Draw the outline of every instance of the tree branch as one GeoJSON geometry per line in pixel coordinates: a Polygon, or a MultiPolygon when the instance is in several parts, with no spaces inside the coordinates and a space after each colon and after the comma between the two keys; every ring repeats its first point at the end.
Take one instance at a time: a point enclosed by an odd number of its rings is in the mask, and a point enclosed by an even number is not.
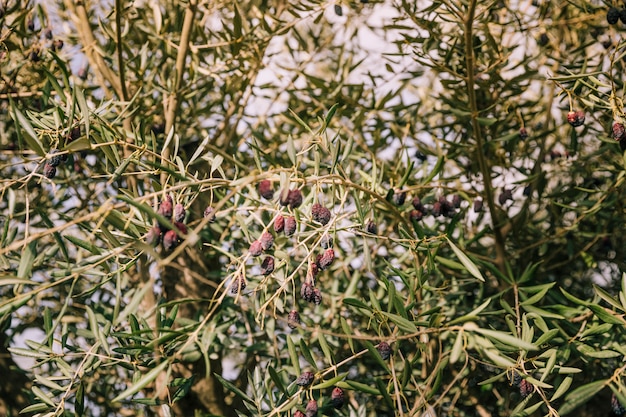
{"type": "MultiPolygon", "coordinates": [[[[176,77],[174,85],[171,92],[166,100],[165,131],[167,136],[174,127],[178,108],[180,100],[179,95],[180,87],[182,83],[185,70],[185,64],[187,53],[189,49],[189,41],[196,9],[196,2],[190,1],[185,13],[176,62],[176,77]]],[[[171,153],[170,146],[163,148],[161,161],[163,165],[167,164],[171,153]]],[[[163,173],[161,177],[161,183],[164,184],[167,174],[163,173]]]]}
{"type": "Polygon", "coordinates": [[[119,74],[119,78],[121,93],[121,98],[125,101],[129,101],[128,92],[126,87],[125,72],[125,67],[123,58],[122,39],[121,27],[122,23],[121,18],[121,13],[123,9],[123,0],[115,0],[116,31],[116,40],[119,74]]]}
{"type": "Polygon", "coordinates": [[[75,2],[71,0],[65,0],[65,4],[67,8],[75,17],[75,25],[86,55],[92,67],[96,68],[96,75],[99,79],[99,84],[108,97],[112,95],[106,86],[106,81],[110,84],[118,97],[123,98],[124,96],[120,81],[113,71],[109,67],[102,56],[98,51],[98,43],[95,38],[92,31],[87,11],[83,2],[75,2]]]}
{"type": "Polygon", "coordinates": [[[476,154],[483,179],[485,198],[489,209],[496,242],[496,256],[494,262],[500,271],[505,272],[505,265],[506,255],[504,238],[501,229],[501,225],[494,199],[494,195],[491,180],[491,169],[484,155],[484,140],[478,119],[480,110],[478,107],[474,87],[475,73],[474,69],[475,61],[473,43],[473,26],[476,10],[477,0],[471,0],[469,4],[467,16],[464,22],[465,29],[464,33],[466,66],[467,70],[466,81],[468,97],[471,113],[471,119],[472,129],[477,143],[476,154]]]}

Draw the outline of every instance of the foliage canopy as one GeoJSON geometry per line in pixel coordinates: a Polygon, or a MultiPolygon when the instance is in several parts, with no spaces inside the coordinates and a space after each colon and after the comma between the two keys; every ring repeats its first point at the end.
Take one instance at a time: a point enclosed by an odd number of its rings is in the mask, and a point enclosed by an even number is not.
{"type": "Polygon", "coordinates": [[[624,176],[624,25],[607,23],[608,4],[592,1],[415,1],[393,0],[349,2],[259,0],[200,2],[30,2],[11,0],[0,5],[0,196],[0,374],[0,414],[50,416],[169,415],[269,416],[325,415],[348,416],[430,416],[618,415],[626,404],[624,327],[626,308],[624,176]]]}

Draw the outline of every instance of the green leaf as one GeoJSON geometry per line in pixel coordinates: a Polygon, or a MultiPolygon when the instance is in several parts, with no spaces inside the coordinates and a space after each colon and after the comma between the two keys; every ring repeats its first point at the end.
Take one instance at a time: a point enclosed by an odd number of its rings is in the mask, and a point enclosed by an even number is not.
{"type": "Polygon", "coordinates": [[[378,350],[370,341],[364,339],[364,343],[369,352],[371,353],[376,360],[384,370],[385,372],[390,373],[390,371],[387,363],[382,358],[378,350]]]}
{"type": "Polygon", "coordinates": [[[299,358],[297,354],[295,345],[290,335],[288,335],[287,338],[287,345],[291,363],[295,370],[295,375],[300,375],[301,373],[300,367],[299,364],[299,358]]]}
{"type": "Polygon", "coordinates": [[[44,149],[42,144],[39,139],[37,134],[31,124],[21,111],[14,104],[13,109],[14,117],[17,124],[27,133],[24,137],[25,140],[30,149],[35,152],[38,156],[43,157],[46,155],[46,151],[44,149]]]}
{"type": "Polygon", "coordinates": [[[556,390],[553,395],[550,399],[550,403],[567,393],[571,385],[573,380],[573,376],[566,376],[556,390]]]}
{"type": "Polygon", "coordinates": [[[369,385],[350,380],[346,381],[340,381],[336,383],[336,386],[347,389],[351,389],[362,392],[367,394],[376,395],[380,395],[380,393],[377,389],[372,387],[369,385]]]}
{"type": "Polygon", "coordinates": [[[589,304],[587,307],[601,320],[607,323],[622,325],[626,324],[624,320],[610,313],[602,307],[598,305],[593,304],[589,304]]]}
{"type": "Polygon", "coordinates": [[[366,309],[367,310],[371,310],[371,307],[359,300],[352,298],[345,298],[344,300],[343,298],[343,303],[350,306],[366,309]]]}
{"type": "Polygon", "coordinates": [[[552,329],[547,332],[543,334],[538,338],[537,339],[534,344],[538,346],[540,346],[545,343],[546,343],[553,338],[559,333],[559,329],[552,329]]]}
{"type": "Polygon", "coordinates": [[[483,351],[488,358],[496,365],[506,369],[507,368],[513,368],[517,364],[513,360],[506,356],[502,355],[497,351],[493,349],[484,349],[483,351]]]}
{"type": "Polygon", "coordinates": [[[216,373],[214,373],[214,375],[220,382],[226,388],[230,391],[231,391],[240,397],[245,401],[253,405],[254,405],[254,401],[249,397],[242,391],[233,384],[225,379],[223,377],[216,373]]]}
{"type": "Polygon", "coordinates": [[[329,388],[335,386],[338,382],[343,380],[348,374],[348,372],[344,372],[332,378],[319,383],[311,387],[311,390],[319,390],[329,388]]]}
{"type": "Polygon", "coordinates": [[[460,357],[462,352],[463,352],[464,340],[464,332],[462,328],[457,334],[457,336],[450,355],[450,363],[453,364],[457,362],[460,357]]]}
{"type": "Polygon", "coordinates": [[[169,363],[168,361],[163,361],[158,365],[147,373],[137,381],[126,389],[121,393],[111,400],[111,402],[118,402],[131,396],[135,394],[147,386],[155,380],[161,372],[162,372],[168,367],[169,363]]]}
{"type": "Polygon", "coordinates": [[[306,342],[304,338],[300,340],[300,349],[303,356],[308,363],[316,369],[317,369],[317,365],[306,342]]]}
{"type": "Polygon", "coordinates": [[[324,123],[327,127],[328,126],[336,111],[339,106],[338,102],[337,104],[336,102],[329,110],[325,118],[324,123]]]}
{"type": "Polygon", "coordinates": [[[84,413],[85,400],[84,397],[84,384],[81,380],[78,385],[76,393],[74,397],[74,401],[75,411],[77,417],[82,417],[84,413]]]}
{"type": "Polygon", "coordinates": [[[384,383],[380,378],[375,378],[375,382],[380,393],[381,393],[384,400],[386,404],[390,409],[394,409],[394,403],[389,394],[387,388],[384,383]]]}
{"type": "Polygon", "coordinates": [[[518,348],[529,351],[533,351],[538,350],[538,347],[534,344],[526,342],[516,337],[506,333],[498,331],[486,329],[478,328],[473,328],[472,331],[479,333],[491,339],[496,340],[506,345],[518,348]]]}
{"type": "Polygon", "coordinates": [[[624,307],[621,304],[617,299],[611,296],[608,292],[601,288],[596,285],[593,286],[595,293],[605,301],[614,307],[618,310],[625,311],[624,307]]]}
{"type": "MultiPolygon", "coordinates": [[[[532,305],[540,301],[545,298],[545,296],[550,289],[555,285],[555,283],[551,283],[549,284],[540,286],[541,288],[537,293],[521,302],[520,304],[523,305],[532,305]]],[[[520,292],[522,292],[522,289],[520,289],[520,292]]],[[[526,289],[524,289],[524,292],[526,292],[526,289]]]]}
{"type": "Polygon", "coordinates": [[[64,238],[68,240],[75,245],[84,249],[88,251],[93,254],[97,255],[102,253],[100,249],[96,246],[86,241],[74,236],[70,235],[65,235],[64,238]]]}
{"type": "Polygon", "coordinates": [[[43,391],[37,386],[32,386],[31,390],[35,396],[47,404],[52,407],[56,407],[56,405],[53,399],[52,398],[52,394],[48,394],[43,391]]]}
{"type": "Polygon", "coordinates": [[[579,387],[572,391],[565,397],[564,402],[560,409],[558,411],[559,415],[564,416],[575,410],[580,406],[588,401],[596,394],[606,386],[608,382],[607,380],[598,380],[579,387]]]}
{"type": "MultiPolygon", "coordinates": [[[[445,159],[444,155],[440,155],[435,165],[435,166],[431,172],[425,179],[421,181],[423,185],[424,184],[430,184],[430,183],[435,176],[438,175],[443,168],[445,159]]],[[[392,191],[393,194],[393,190],[389,190],[392,191]]]]}
{"type": "Polygon", "coordinates": [[[33,241],[23,249],[21,256],[20,263],[18,268],[17,277],[24,279],[28,279],[30,277],[36,253],[37,241],[33,241]]]}
{"type": "Polygon", "coordinates": [[[324,334],[320,333],[318,336],[318,343],[319,343],[323,353],[324,353],[324,357],[328,363],[334,363],[334,355],[327,342],[325,338],[324,334]]]}
{"type": "Polygon", "coordinates": [[[48,405],[44,403],[35,403],[20,410],[20,414],[40,413],[43,412],[48,411],[51,407],[48,405]]]}
{"type": "Polygon", "coordinates": [[[398,315],[393,314],[381,311],[380,313],[385,316],[402,330],[408,333],[417,333],[418,329],[412,322],[398,315]]]}
{"type": "Polygon", "coordinates": [[[268,369],[270,377],[276,386],[285,396],[289,396],[289,394],[280,377],[276,371],[272,366],[268,366],[268,369]]]}
{"type": "Polygon", "coordinates": [[[30,357],[38,359],[45,359],[49,357],[51,355],[37,351],[24,348],[16,348],[10,347],[9,346],[8,351],[14,354],[19,356],[30,357]]]}
{"type": "Polygon", "coordinates": [[[489,298],[479,306],[467,314],[450,321],[448,324],[449,326],[469,321],[477,320],[476,319],[481,312],[489,305],[492,299],[489,298]]]}
{"type": "Polygon", "coordinates": [[[563,295],[568,299],[576,304],[583,306],[588,306],[590,303],[586,301],[580,299],[572,295],[567,292],[562,288],[559,288],[563,295]]]}
{"type": "Polygon", "coordinates": [[[465,267],[470,274],[482,282],[485,282],[485,280],[475,264],[448,238],[446,236],[446,239],[455,254],[460,261],[465,267]]]}
{"type": "Polygon", "coordinates": [[[543,401],[539,401],[531,406],[523,409],[522,411],[515,413],[512,414],[512,417],[523,417],[530,416],[544,404],[543,401]]]}
{"type": "Polygon", "coordinates": [[[355,353],[353,338],[349,337],[352,333],[352,332],[349,325],[344,317],[340,317],[340,321],[343,332],[348,336],[348,342],[350,349],[352,353],[355,353]]]}

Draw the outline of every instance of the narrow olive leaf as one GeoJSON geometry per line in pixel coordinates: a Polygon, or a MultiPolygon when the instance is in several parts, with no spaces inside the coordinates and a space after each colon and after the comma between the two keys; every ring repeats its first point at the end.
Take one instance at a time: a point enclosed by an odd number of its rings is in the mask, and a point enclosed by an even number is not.
{"type": "Polygon", "coordinates": [[[90,129],[90,110],[85,97],[82,89],[78,88],[74,88],[73,91],[75,98],[79,105],[82,114],[82,118],[81,122],[85,125],[85,130],[88,136],[90,129]]]}
{"type": "Polygon", "coordinates": [[[449,322],[448,325],[453,325],[461,323],[468,321],[475,320],[478,316],[490,303],[492,299],[489,298],[479,306],[467,314],[457,318],[449,322]]]}
{"type": "Polygon", "coordinates": [[[534,344],[537,346],[540,346],[546,343],[553,338],[559,333],[559,329],[552,329],[538,337],[534,344]]]}
{"type": "Polygon", "coordinates": [[[524,409],[524,410],[519,413],[512,414],[512,417],[521,417],[530,416],[544,404],[543,401],[539,401],[533,405],[524,409]]]}
{"type": "Polygon", "coordinates": [[[312,390],[317,390],[329,388],[335,386],[338,382],[343,380],[348,374],[348,372],[344,372],[332,378],[315,385],[310,388],[312,390]]]}
{"type": "Polygon", "coordinates": [[[489,338],[510,346],[515,347],[529,351],[533,351],[538,350],[538,347],[534,344],[526,342],[520,339],[509,334],[493,330],[478,328],[472,329],[472,330],[485,336],[489,338]]]}
{"type": "Polygon", "coordinates": [[[351,389],[362,392],[367,394],[376,395],[380,395],[380,392],[376,389],[369,385],[350,380],[346,381],[341,381],[337,382],[336,386],[347,389],[351,389]]]}
{"type": "Polygon", "coordinates": [[[38,386],[32,386],[31,390],[35,396],[47,404],[52,407],[56,407],[56,406],[55,402],[51,399],[52,394],[47,394],[41,390],[38,386]]]}
{"type": "Polygon", "coordinates": [[[342,300],[344,304],[368,310],[372,309],[367,305],[361,301],[353,298],[346,298],[342,300]]]}
{"type": "Polygon", "coordinates": [[[118,402],[126,398],[135,394],[144,388],[155,380],[159,374],[163,371],[168,367],[169,363],[168,361],[163,361],[158,365],[147,373],[136,382],[114,398],[110,402],[118,402]]]}
{"type": "Polygon", "coordinates": [[[325,118],[324,122],[325,126],[328,126],[336,111],[339,106],[338,102],[337,104],[336,102],[329,110],[325,118]]]}
{"type": "Polygon", "coordinates": [[[0,277],[0,286],[26,285],[35,285],[39,284],[37,282],[26,279],[15,278],[9,277],[0,277]]]}
{"type": "Polygon", "coordinates": [[[443,155],[440,155],[435,165],[435,166],[431,172],[422,182],[422,184],[429,184],[435,176],[439,174],[439,173],[443,168],[445,159],[443,155]]]}
{"type": "Polygon", "coordinates": [[[37,134],[31,124],[21,111],[14,104],[13,109],[14,117],[17,123],[26,133],[24,138],[30,149],[35,152],[38,156],[43,157],[46,153],[41,142],[40,141],[37,134]]]}
{"type": "Polygon", "coordinates": [[[194,153],[189,159],[187,163],[187,168],[189,168],[197,158],[199,158],[201,154],[205,151],[206,146],[209,144],[210,137],[208,134],[197,147],[194,153]]]}
{"type": "Polygon", "coordinates": [[[381,306],[379,302],[377,293],[375,292],[370,288],[369,291],[370,302],[375,312],[376,311],[380,311],[382,310],[381,306]]]}
{"type": "Polygon", "coordinates": [[[490,384],[494,382],[499,381],[506,373],[506,371],[502,372],[501,372],[498,374],[489,378],[478,383],[479,386],[490,384]]]}
{"type": "Polygon", "coordinates": [[[415,162],[413,161],[415,160],[410,159],[407,164],[407,167],[405,173],[402,178],[399,184],[398,183],[398,187],[403,187],[407,182],[412,175],[415,162]]]}
{"type": "Polygon", "coordinates": [[[612,384],[611,383],[610,388],[617,398],[619,402],[621,405],[626,404],[626,396],[623,391],[619,389],[619,386],[617,387],[612,384]]]}
{"type": "Polygon", "coordinates": [[[381,311],[380,313],[385,316],[402,330],[408,333],[416,333],[418,330],[414,323],[398,315],[385,312],[381,311]]]}
{"type": "Polygon", "coordinates": [[[342,328],[343,332],[348,336],[348,343],[351,351],[354,355],[355,352],[353,339],[349,336],[353,333],[352,332],[349,325],[344,317],[340,317],[340,321],[342,328]]]}
{"type": "Polygon", "coordinates": [[[551,373],[555,366],[557,357],[557,350],[555,349],[551,349],[552,353],[551,353],[549,358],[544,369],[542,370],[542,374],[541,381],[544,381],[547,376],[551,373]]]}
{"type": "MultiPolygon", "coordinates": [[[[354,139],[351,135],[347,142],[344,146],[343,153],[341,157],[341,162],[344,162],[348,160],[352,153],[352,149],[354,144],[354,139]]],[[[375,164],[374,167],[375,169],[375,164]]]]}
{"type": "Polygon", "coordinates": [[[604,323],[602,324],[596,324],[592,325],[580,335],[581,339],[585,339],[584,338],[592,335],[601,334],[607,334],[610,332],[614,325],[610,323],[604,323]]]}
{"type": "Polygon", "coordinates": [[[318,337],[318,342],[324,354],[325,360],[329,363],[334,363],[334,355],[327,342],[323,334],[320,333],[318,337]]]}
{"type": "Polygon", "coordinates": [[[602,307],[598,305],[591,304],[587,306],[598,318],[606,323],[617,324],[622,325],[626,324],[623,318],[619,318],[608,311],[602,307]]]}
{"type": "Polygon", "coordinates": [[[559,288],[562,294],[568,299],[576,304],[583,306],[587,306],[591,303],[586,301],[585,301],[574,296],[570,294],[562,288],[559,288]]]}
{"type": "Polygon", "coordinates": [[[523,305],[522,308],[527,312],[536,314],[538,316],[545,318],[552,318],[562,320],[565,318],[563,315],[551,312],[548,311],[531,305],[523,305]]]}
{"type": "Polygon", "coordinates": [[[378,389],[382,395],[384,400],[385,400],[386,405],[391,409],[395,408],[394,407],[394,403],[389,394],[387,388],[384,383],[380,378],[376,378],[375,381],[378,389]]]}
{"type": "Polygon", "coordinates": [[[602,71],[597,71],[588,73],[580,74],[573,74],[566,76],[553,77],[549,78],[550,81],[565,82],[569,81],[573,81],[590,77],[590,76],[601,75],[605,72],[602,71]]]}
{"type": "Polygon", "coordinates": [[[464,341],[464,332],[462,328],[457,334],[450,356],[450,363],[452,364],[456,363],[459,359],[463,351],[464,341]]]}
{"type": "Polygon", "coordinates": [[[503,368],[511,368],[515,367],[516,363],[511,359],[507,357],[502,355],[497,351],[493,349],[484,349],[482,350],[485,354],[494,364],[503,368]]]}
{"type": "Polygon", "coordinates": [[[36,246],[37,248],[37,241],[34,241],[27,245],[22,252],[20,262],[18,269],[17,276],[20,278],[26,279],[31,275],[31,271],[33,266],[33,262],[37,253],[36,246]]]}
{"type": "Polygon", "coordinates": [[[484,117],[479,117],[476,119],[481,125],[486,126],[490,126],[497,122],[498,120],[499,119],[488,117],[482,118],[484,117]]]}
{"type": "Polygon", "coordinates": [[[193,385],[195,379],[193,376],[189,378],[183,378],[183,380],[179,383],[178,388],[172,397],[172,403],[179,401],[186,397],[190,391],[193,385]]]}
{"type": "Polygon", "coordinates": [[[75,412],[77,417],[82,417],[84,413],[85,404],[84,391],[84,385],[82,381],[78,384],[78,387],[75,396],[75,403],[74,401],[75,408],[75,412]]]}
{"type": "Polygon", "coordinates": [[[295,372],[296,376],[301,374],[301,372],[299,364],[299,359],[297,354],[295,345],[290,335],[289,336],[288,334],[287,339],[288,350],[292,366],[294,367],[295,372]]]}
{"type": "MultiPolygon", "coordinates": [[[[555,283],[552,283],[547,285],[541,286],[542,287],[537,293],[530,297],[522,301],[520,304],[525,305],[531,305],[536,303],[542,300],[545,296],[548,291],[553,287],[555,283]]],[[[519,292],[522,292],[521,288],[519,292]]]]}
{"type": "Polygon", "coordinates": [[[44,403],[36,403],[31,405],[20,410],[19,414],[40,413],[46,411],[50,409],[50,406],[44,403]]]}
{"type": "Polygon", "coordinates": [[[435,259],[438,263],[448,268],[461,271],[465,271],[466,268],[460,263],[450,259],[448,259],[442,256],[436,256],[435,259]]]}
{"type": "Polygon", "coordinates": [[[582,372],[582,370],[578,368],[570,367],[565,367],[557,366],[558,373],[561,374],[573,374],[582,372]]]}
{"type": "Polygon", "coordinates": [[[24,348],[14,348],[10,347],[9,346],[8,351],[15,355],[34,358],[39,359],[45,359],[49,357],[49,355],[45,353],[24,348]]]}
{"type": "Polygon", "coordinates": [[[378,362],[385,372],[390,373],[390,370],[385,360],[383,360],[378,350],[370,341],[366,340],[363,341],[365,345],[368,350],[378,362]]]}
{"type": "Polygon", "coordinates": [[[475,264],[448,238],[446,236],[446,239],[452,249],[459,260],[465,267],[470,274],[482,282],[485,282],[485,280],[475,264]]]}
{"type": "Polygon", "coordinates": [[[280,377],[276,371],[272,366],[268,366],[268,369],[270,377],[274,383],[277,388],[286,396],[290,396],[289,395],[286,388],[283,383],[280,377]]]}
{"type": "Polygon", "coordinates": [[[623,311],[625,311],[624,307],[621,304],[618,300],[613,297],[606,291],[594,284],[593,286],[594,290],[598,296],[602,298],[605,301],[617,309],[623,311]]]}
{"type": "Polygon", "coordinates": [[[568,376],[563,379],[563,380],[553,395],[550,399],[550,402],[552,402],[564,395],[564,394],[568,392],[569,388],[572,384],[573,378],[572,376],[568,376]]]}
{"type": "Polygon", "coordinates": [[[245,401],[249,403],[254,405],[254,401],[232,383],[226,380],[218,374],[214,372],[214,375],[220,382],[226,388],[234,393],[240,397],[245,401]]]}
{"type": "Polygon", "coordinates": [[[546,389],[552,389],[553,387],[552,385],[545,383],[530,376],[527,376],[525,379],[532,384],[539,387],[546,389]]]}
{"type": "Polygon", "coordinates": [[[37,375],[36,373],[35,378],[36,382],[37,382],[41,385],[45,386],[50,389],[57,392],[58,393],[65,391],[68,387],[63,387],[51,380],[42,376],[43,375],[37,375]]]}
{"type": "Polygon", "coordinates": [[[565,398],[562,406],[558,411],[559,415],[563,416],[575,410],[580,406],[585,403],[606,386],[608,382],[607,380],[598,380],[579,387],[570,392],[565,398]]]}
{"type": "Polygon", "coordinates": [[[304,338],[300,340],[300,349],[303,356],[308,363],[316,369],[317,369],[317,365],[306,342],[304,338]]]}
{"type": "Polygon", "coordinates": [[[68,240],[75,245],[88,251],[91,253],[96,254],[101,254],[101,250],[96,246],[86,241],[74,236],[70,235],[65,235],[64,238],[68,240]]]}
{"type": "Polygon", "coordinates": [[[217,170],[220,168],[224,160],[223,156],[222,156],[218,154],[214,156],[211,162],[211,164],[210,171],[211,175],[217,170]]]}
{"type": "Polygon", "coordinates": [[[606,359],[618,357],[623,356],[621,353],[611,350],[605,349],[597,351],[591,351],[585,352],[585,356],[593,358],[602,359],[606,359]]]}

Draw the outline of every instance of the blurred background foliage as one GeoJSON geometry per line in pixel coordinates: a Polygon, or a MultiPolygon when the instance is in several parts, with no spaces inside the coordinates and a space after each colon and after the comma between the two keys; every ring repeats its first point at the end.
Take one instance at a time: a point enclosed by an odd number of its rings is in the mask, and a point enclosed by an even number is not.
{"type": "Polygon", "coordinates": [[[73,416],[425,416],[623,415],[626,402],[624,316],[626,305],[624,202],[623,82],[625,46],[622,4],[596,1],[286,1],[280,0],[159,2],[6,0],[0,3],[0,340],[0,415],[73,416]]]}

